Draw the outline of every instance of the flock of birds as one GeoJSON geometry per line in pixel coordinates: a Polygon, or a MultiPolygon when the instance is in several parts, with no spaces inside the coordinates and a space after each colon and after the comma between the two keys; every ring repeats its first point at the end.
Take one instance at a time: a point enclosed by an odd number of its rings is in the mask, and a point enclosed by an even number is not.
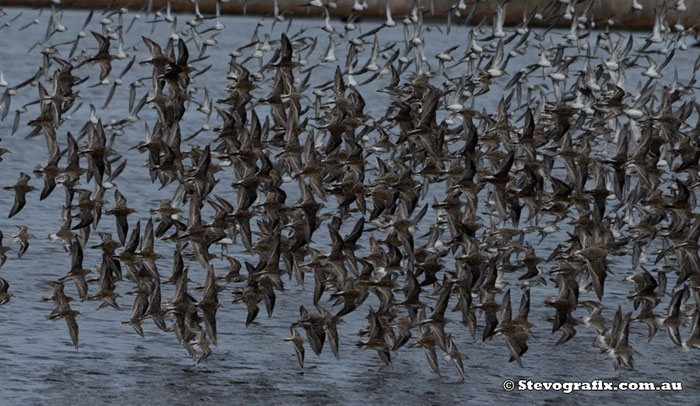
{"type": "MultiPolygon", "coordinates": [[[[483,340],[502,338],[511,360],[523,366],[534,326],[529,320],[532,290],[557,292],[537,309],[551,314],[552,333],[561,332],[556,345],[567,344],[581,327],[595,329],[595,346],[619,369],[633,369],[634,350],[629,331],[646,324],[650,342],[661,328],[680,349],[700,348],[700,214],[695,212],[700,166],[700,127],[695,78],[683,84],[665,68],[687,49],[686,40],[696,32],[683,26],[684,1],[658,6],[653,31],[642,40],[609,29],[596,30],[588,13],[595,0],[576,8],[574,0],[554,0],[524,16],[522,25],[503,27],[507,1],[498,5],[491,25],[470,20],[479,4],[455,3],[446,26],[423,24],[424,10],[416,0],[412,13],[396,22],[387,3],[386,21],[361,34],[352,16],[341,31],[330,23],[327,3],[315,0],[305,6],[323,8],[326,22],[291,31],[292,16],[275,10],[271,24],[289,24],[279,39],[271,39],[261,19],[249,43],[231,52],[225,98],[216,101],[195,87],[209,53],[220,52],[215,37],[225,29],[219,18],[197,14],[182,27],[168,9],[124,25],[125,9],[106,10],[100,18],[101,32],[85,32],[95,14],[91,11],[74,41],[52,44],[53,34],[67,31],[55,2],[41,49],[43,64],[28,80],[10,84],[0,74],[2,119],[6,119],[18,92],[38,92],[38,100],[17,108],[11,134],[28,127],[28,138],[44,135],[49,161],[33,170],[44,181],[40,193],[27,172],[6,189],[16,196],[8,217],[22,216],[27,198],[44,199],[63,188],[62,228],[48,237],[62,244],[73,260],[64,277],[46,282],[54,308],[47,318],[65,321],[74,347],[79,348],[79,313],[71,308],[73,285],[79,300],[100,302],[98,309],[127,307],[130,300],[117,294],[117,285],[127,285],[134,302],[127,323],[142,337],[149,318],[160,331],[172,332],[197,363],[204,361],[217,343],[217,311],[246,306],[246,328],[258,320],[261,305],[270,317],[288,282],[313,287],[313,310],[300,306],[298,320],[291,322],[289,339],[303,368],[306,347],[319,356],[325,345],[339,358],[339,325],[351,311],[365,314],[369,324],[359,334],[358,348],[373,350],[387,366],[401,348],[422,348],[433,371],[440,375],[439,353],[452,362],[463,379],[466,371],[455,337],[466,332],[483,340]],[[82,106],[80,94],[98,86],[111,87],[101,111],[107,109],[125,74],[136,65],[153,70],[150,76],[129,84],[129,112],[122,120],[103,123],[92,104],[90,118],[76,136],[61,128],[82,106]],[[131,221],[128,183],[115,184],[128,163],[118,149],[138,148],[155,188],[173,190],[173,197],[151,208],[147,224],[131,221]],[[428,57],[424,33],[458,24],[471,24],[464,44],[428,57]],[[142,43],[126,47],[122,35],[138,25],[173,24],[170,38],[142,38],[142,43]],[[631,281],[628,303],[606,304],[606,280],[631,281]],[[194,107],[207,119],[199,132],[183,137],[180,120],[194,107]],[[390,101],[368,113],[363,88],[371,83],[390,101]],[[497,108],[491,111],[479,105],[492,87],[503,91],[497,108]],[[135,146],[119,145],[122,135],[145,128],[146,140],[135,146]],[[511,60],[537,51],[540,61],[517,70],[508,67],[511,60]],[[332,81],[311,87],[312,74],[322,69],[335,69],[332,81]],[[405,41],[379,43],[379,33],[385,30],[403,30],[405,41]],[[536,248],[552,234],[560,239],[545,257],[538,256],[536,248]],[[103,214],[115,218],[117,235],[99,231],[103,214]],[[157,121],[143,123],[138,114],[145,105],[157,109],[157,121]],[[629,277],[609,269],[613,257],[624,258],[629,277]],[[101,264],[84,264],[83,251],[101,250],[101,264]],[[627,76],[635,70],[645,77],[631,93],[627,76]],[[200,268],[206,276],[193,288],[189,268],[200,268]],[[111,70],[114,60],[129,60],[117,77],[111,70]],[[21,116],[38,103],[38,115],[28,121],[21,116]],[[327,39],[327,49],[318,60],[312,52],[327,39]],[[162,297],[162,285],[174,284],[173,297],[162,297]],[[345,62],[336,58],[336,45],[347,48],[345,62]],[[238,195],[234,202],[221,196],[229,187],[238,195]],[[572,28],[562,36],[552,29],[565,23],[572,28]],[[517,313],[513,314],[511,295],[521,296],[517,313]],[[157,238],[173,250],[156,252],[157,238]],[[172,273],[162,271],[164,260],[173,261],[172,273]],[[676,26],[667,25],[671,12],[679,17],[676,26]],[[216,138],[211,143],[195,144],[208,134],[216,138]],[[602,314],[608,307],[616,311],[611,321],[602,314]],[[359,60],[364,48],[371,49],[368,60],[359,60]],[[218,115],[219,124],[209,126],[211,113],[218,115]],[[222,261],[229,264],[224,273],[215,271],[222,261]],[[530,28],[533,19],[546,29],[530,28]]],[[[0,277],[0,306],[12,306],[11,272],[0,277]]],[[[11,239],[19,244],[18,259],[30,249],[31,233],[22,226],[11,239]]],[[[2,12],[4,28],[13,28],[19,19],[2,12]]],[[[8,258],[0,233],[0,267],[8,258]]],[[[38,18],[19,29],[38,25],[38,18]]]]}

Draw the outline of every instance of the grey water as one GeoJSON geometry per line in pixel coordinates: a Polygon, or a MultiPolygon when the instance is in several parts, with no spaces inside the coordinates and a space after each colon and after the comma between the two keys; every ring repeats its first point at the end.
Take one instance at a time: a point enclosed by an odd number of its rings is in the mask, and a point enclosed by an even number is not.
{"type": "MultiPolygon", "coordinates": [[[[319,357],[307,350],[304,370],[299,367],[292,346],[284,342],[301,305],[312,308],[313,285],[307,281],[306,290],[290,280],[278,295],[274,316],[259,315],[256,324],[245,328],[246,310],[244,304],[232,304],[231,288],[220,293],[221,308],[218,313],[219,344],[206,362],[195,366],[173,334],[163,332],[147,321],[144,339],[120,322],[129,318],[131,307],[128,282],[118,284],[120,310],[108,308],[96,312],[97,303],[73,301],[73,309],[80,311],[80,349],[74,350],[64,323],[46,320],[53,307],[40,299],[51,295],[51,288],[41,281],[59,279],[70,268],[70,257],[59,243],[51,244],[46,236],[60,229],[64,192],[59,186],[48,199],[39,202],[38,193],[30,194],[25,209],[12,219],[5,218],[13,202],[13,193],[0,191],[0,227],[8,245],[17,225],[26,225],[35,238],[21,260],[12,251],[0,275],[11,283],[12,301],[0,308],[0,404],[132,404],[138,402],[157,404],[269,403],[290,404],[465,404],[544,402],[582,404],[590,402],[692,404],[698,395],[700,358],[696,352],[682,352],[670,342],[663,327],[651,343],[647,343],[647,327],[639,322],[632,325],[630,343],[638,352],[634,371],[623,371],[620,382],[683,382],[683,392],[582,392],[578,393],[503,391],[504,379],[560,382],[619,381],[611,362],[593,346],[594,330],[578,325],[576,336],[563,346],[554,346],[559,336],[550,334],[553,310],[541,304],[547,296],[557,296],[554,285],[533,287],[530,320],[536,325],[522,367],[508,362],[509,354],[501,337],[485,342],[473,338],[454,313],[448,328],[465,358],[466,381],[462,382],[450,361],[440,359],[442,378],[432,372],[421,349],[404,348],[393,356],[393,367],[386,367],[373,351],[359,352],[356,343],[372,299],[346,317],[340,326],[340,361],[327,350],[319,357]]],[[[172,198],[174,185],[162,190],[152,184],[145,164],[146,156],[131,148],[145,140],[144,121],[152,125],[158,114],[147,105],[140,120],[115,137],[113,148],[130,162],[115,184],[138,212],[129,218],[130,225],[148,220],[148,209],[157,207],[157,200],[172,198]]],[[[8,9],[0,24],[22,14],[11,26],[0,30],[0,68],[11,85],[30,77],[43,61],[40,52],[46,44],[27,51],[44,37],[49,13],[42,13],[39,24],[18,32],[18,28],[36,18],[40,11],[29,9],[8,9]]],[[[14,109],[38,99],[37,87],[26,87],[13,97],[9,117],[0,123],[1,146],[10,150],[0,163],[0,186],[12,185],[21,171],[29,173],[39,164],[44,165],[48,157],[43,136],[25,139],[32,129],[25,124],[39,113],[35,105],[22,115],[19,132],[10,137],[14,109]]],[[[226,97],[226,75],[231,52],[250,42],[259,17],[221,17],[226,29],[215,38],[219,43],[207,50],[209,58],[195,64],[200,70],[211,64],[211,69],[192,81],[193,99],[202,100],[205,87],[214,101],[226,97]]],[[[89,103],[97,107],[96,115],[106,124],[128,116],[129,83],[142,77],[146,86],[138,89],[137,100],[150,90],[151,67],[135,65],[123,79],[108,109],[101,109],[110,86],[81,87],[79,102],[85,104],[59,127],[59,141],[65,149],[65,131],[77,135],[89,116],[89,103]]],[[[623,279],[633,271],[629,257],[612,258],[605,293],[605,316],[611,319],[618,305],[631,312],[626,296],[634,287],[623,279]]],[[[164,45],[170,33],[170,23],[146,24],[151,17],[142,14],[125,37],[125,51],[139,61],[148,57],[142,34],[164,45]]],[[[434,55],[454,45],[466,46],[468,28],[457,26],[446,36],[444,25],[425,32],[422,53],[434,70],[438,66],[434,55]]],[[[360,88],[367,102],[366,112],[374,118],[383,116],[390,98],[375,91],[389,82],[388,74],[360,88]]],[[[322,20],[300,18],[292,23],[290,34],[305,28],[303,35],[319,38],[310,65],[322,58],[330,36],[321,30],[322,20]]],[[[691,48],[676,55],[661,81],[669,83],[677,66],[679,82],[688,82],[699,49],[691,48]]],[[[88,12],[64,11],[62,21],[70,30],[52,36],[50,45],[73,40],[88,12]]],[[[490,92],[475,99],[474,108],[494,113],[509,77],[500,78],[490,92]]],[[[183,139],[199,130],[205,119],[192,103],[181,123],[183,139]]],[[[533,47],[524,55],[513,56],[507,69],[511,73],[538,61],[539,49],[533,47]]],[[[232,171],[219,172],[216,193],[235,200],[232,171]]],[[[166,277],[172,265],[172,245],[156,240],[156,249],[163,257],[157,264],[166,277]]],[[[535,247],[538,255],[545,258],[565,236],[566,226],[535,247]]],[[[403,49],[404,36],[400,26],[379,32],[383,47],[397,41],[397,49],[403,49]]],[[[316,68],[311,77],[312,86],[332,80],[335,62],[316,68]]],[[[258,34],[261,41],[268,32],[275,42],[287,25],[266,19],[258,34]]],[[[73,73],[90,79],[86,84],[96,84],[100,68],[85,65],[73,73]]],[[[97,250],[85,250],[85,266],[96,270],[100,260],[97,250]]],[[[329,249],[328,235],[323,227],[315,236],[314,248],[329,249]]],[[[216,137],[212,131],[204,131],[188,143],[204,146],[216,137]]],[[[191,280],[203,284],[205,276],[196,262],[189,263],[191,280]]],[[[420,225],[418,235],[423,235],[437,218],[432,208],[420,225]]],[[[338,63],[343,67],[348,45],[336,37],[338,63]]],[[[115,232],[113,217],[103,217],[97,231],[115,232]]],[[[513,290],[514,307],[519,302],[516,275],[505,275],[513,290]]],[[[113,62],[111,84],[126,64],[129,58],[113,62]]],[[[638,70],[627,75],[628,92],[641,80],[638,70]]],[[[229,247],[229,254],[250,259],[241,244],[229,247]]],[[[94,53],[95,42],[89,34],[78,47],[94,53]]],[[[446,73],[457,81],[467,69],[456,65],[446,73]]],[[[434,185],[427,200],[441,197],[445,186],[434,185]]],[[[564,32],[552,31],[546,42],[562,42],[564,32]]],[[[184,23],[194,16],[179,15],[178,33],[187,28],[184,23]]],[[[101,16],[97,12],[89,28],[99,32],[101,16]]],[[[213,260],[218,274],[228,269],[225,262],[213,260]]],[[[369,30],[380,22],[358,23],[358,30],[369,30]]],[[[360,62],[370,57],[371,41],[360,55],[360,62]]],[[[253,94],[263,98],[270,89],[264,85],[253,94]]],[[[257,60],[245,63],[253,73],[258,70],[257,60]]],[[[188,42],[191,58],[197,58],[194,42],[188,42]]],[[[332,198],[321,213],[334,211],[332,198]]],[[[213,112],[210,127],[222,122],[213,112]]],[[[533,75],[532,83],[552,84],[533,75]]],[[[127,25],[136,14],[126,13],[123,18],[127,25]]],[[[63,57],[71,45],[58,45],[63,57]]],[[[430,81],[438,87],[445,80],[438,77],[430,81]]],[[[258,105],[257,112],[263,118],[267,108],[258,105]]],[[[67,285],[67,294],[76,296],[73,285],[67,285]]],[[[32,184],[40,188],[43,180],[34,177],[32,184]]],[[[173,291],[164,287],[164,301],[173,291]]],[[[332,23],[342,33],[342,22],[332,23]]],[[[593,45],[596,31],[586,41],[593,45]]],[[[289,196],[288,203],[297,200],[297,194],[289,196]]],[[[105,196],[112,205],[112,191],[105,196]]],[[[94,231],[89,245],[98,239],[94,231]]],[[[584,308],[574,315],[585,316],[584,308]]]]}

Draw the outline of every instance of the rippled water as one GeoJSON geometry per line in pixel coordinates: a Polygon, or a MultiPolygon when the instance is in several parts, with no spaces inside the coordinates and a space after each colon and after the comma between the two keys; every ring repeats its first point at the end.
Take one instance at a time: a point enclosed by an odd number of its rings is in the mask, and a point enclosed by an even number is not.
{"type": "MultiPolygon", "coordinates": [[[[120,311],[107,309],[95,312],[96,303],[73,301],[73,309],[80,311],[80,350],[73,349],[64,323],[47,321],[52,305],[39,300],[52,292],[41,280],[56,280],[70,268],[70,257],[59,244],[50,244],[46,237],[60,228],[64,192],[59,187],[46,201],[38,202],[38,193],[31,194],[23,211],[12,220],[0,215],[0,226],[7,240],[17,225],[26,225],[36,237],[22,260],[11,253],[0,274],[10,282],[14,299],[0,309],[0,404],[81,404],[150,402],[157,404],[231,403],[235,402],[325,404],[394,403],[427,404],[541,401],[582,403],[592,401],[650,403],[692,403],[699,393],[698,352],[681,353],[661,330],[652,344],[647,344],[645,325],[633,323],[630,342],[637,350],[636,371],[623,371],[622,381],[682,381],[683,393],[656,393],[651,396],[638,393],[605,392],[568,395],[554,392],[505,392],[501,386],[505,378],[547,381],[582,381],[617,378],[609,360],[592,346],[594,330],[577,326],[578,335],[565,345],[554,347],[559,335],[550,335],[552,310],[541,305],[545,297],[557,295],[553,285],[533,288],[530,320],[537,325],[522,367],[508,361],[509,355],[501,337],[488,341],[474,340],[457,321],[447,326],[465,356],[466,381],[462,383],[450,362],[441,360],[442,378],[437,377],[429,368],[422,350],[404,348],[395,356],[392,369],[384,366],[373,351],[361,352],[356,348],[358,330],[366,324],[367,309],[376,305],[373,296],[339,326],[341,360],[336,360],[328,350],[318,358],[308,349],[305,369],[300,369],[292,347],[283,341],[302,304],[312,308],[312,284],[304,291],[292,282],[278,296],[273,317],[258,316],[258,324],[245,328],[246,306],[231,304],[230,288],[219,295],[223,307],[218,313],[219,346],[205,364],[195,366],[173,334],[160,331],[151,322],[144,323],[144,339],[120,322],[129,318],[131,308],[130,283],[118,283],[120,311]]],[[[1,145],[11,151],[0,164],[2,186],[13,184],[20,171],[30,173],[38,163],[44,165],[48,156],[43,138],[23,139],[31,130],[23,125],[37,115],[36,105],[23,115],[19,133],[10,137],[14,109],[37,98],[36,88],[24,88],[13,100],[9,117],[0,124],[1,145]]],[[[21,11],[23,15],[0,33],[0,66],[11,85],[25,79],[35,72],[42,60],[37,50],[26,51],[45,35],[46,12],[40,17],[41,24],[19,32],[18,27],[36,18],[37,10],[10,9],[1,22],[8,21],[21,11]]],[[[156,206],[155,200],[172,197],[172,187],[161,191],[151,184],[143,155],[129,149],[145,138],[141,121],[116,139],[113,147],[127,158],[130,164],[115,184],[138,212],[129,218],[131,226],[138,220],[148,221],[148,209],[156,206]]],[[[201,69],[211,64],[212,69],[192,82],[200,99],[206,86],[214,100],[225,96],[225,79],[230,51],[249,42],[258,18],[224,17],[225,31],[216,38],[219,44],[208,51],[209,59],[196,64],[201,69]]],[[[105,123],[127,117],[128,82],[150,76],[150,67],[133,66],[108,109],[100,111],[109,87],[81,88],[82,109],[61,126],[60,132],[77,134],[88,117],[88,103],[98,106],[97,114],[105,123]]],[[[611,318],[618,304],[629,307],[625,297],[633,287],[621,280],[632,271],[628,258],[613,257],[605,294],[606,316],[611,318]]],[[[163,44],[170,32],[170,24],[158,24],[152,34],[143,14],[126,37],[127,52],[143,60],[147,51],[139,37],[144,34],[163,44]]],[[[456,26],[448,38],[438,27],[426,33],[424,54],[435,66],[433,55],[453,45],[465,44],[466,28],[456,26]]],[[[363,89],[370,114],[377,118],[383,114],[388,98],[373,91],[387,83],[386,76],[363,89]]],[[[291,33],[307,27],[306,35],[319,36],[319,43],[311,61],[322,56],[328,40],[318,20],[298,20],[292,25],[291,33]]],[[[70,30],[51,38],[53,44],[74,39],[87,12],[66,10],[62,21],[70,30]]],[[[681,81],[687,81],[698,49],[676,55],[663,80],[669,81],[675,64],[681,81]]],[[[181,123],[183,138],[199,129],[204,119],[193,104],[181,123]]],[[[505,78],[488,94],[480,97],[475,108],[495,112],[505,78]]],[[[157,263],[163,275],[169,275],[173,246],[157,241],[156,250],[165,257],[157,263]]],[[[511,72],[537,61],[538,51],[533,52],[513,59],[508,67],[511,72]]],[[[335,64],[316,69],[311,80],[318,84],[331,80],[335,64]]],[[[552,235],[536,248],[539,256],[547,257],[561,236],[552,235]]],[[[227,185],[234,180],[232,174],[224,171],[217,193],[234,198],[227,185]]],[[[381,34],[382,44],[404,40],[400,27],[381,34]]],[[[100,260],[97,250],[85,250],[85,267],[95,269],[100,260]]],[[[9,212],[13,199],[12,192],[0,192],[0,212],[9,212]]],[[[100,68],[84,66],[76,72],[81,76],[90,75],[89,83],[95,83],[100,68]]],[[[326,249],[328,235],[324,227],[316,233],[314,247],[326,249]]],[[[114,219],[103,216],[99,230],[114,232],[114,219]]],[[[198,135],[191,143],[203,145],[215,138],[211,132],[198,135]]],[[[189,278],[202,283],[205,276],[193,262],[189,278]]],[[[157,117],[154,110],[146,107],[140,117],[151,125],[157,117]]],[[[113,62],[112,81],[129,59],[113,62]]],[[[435,213],[430,209],[418,235],[424,234],[435,213]]],[[[94,52],[95,41],[88,35],[80,44],[94,52]]],[[[346,46],[339,44],[336,51],[339,61],[344,61],[346,46]]],[[[275,41],[286,24],[278,24],[270,38],[275,41]]],[[[628,84],[639,82],[638,72],[628,75],[628,84]]],[[[213,260],[219,274],[226,269],[225,263],[213,260]]],[[[229,252],[244,257],[243,247],[233,247],[229,252]]],[[[466,71],[460,66],[449,72],[458,77],[466,71]]],[[[260,37],[271,28],[269,19],[260,30],[260,37]]],[[[437,185],[430,191],[438,196],[445,190],[437,185]]],[[[96,14],[90,28],[100,31],[96,14]]],[[[514,307],[520,301],[514,284],[514,307]]],[[[69,295],[76,296],[73,285],[67,285],[69,295]]],[[[192,16],[180,16],[180,27],[192,16]]],[[[369,22],[359,28],[370,29],[377,23],[369,22]]],[[[171,288],[164,288],[164,299],[172,294],[171,288]]],[[[563,33],[554,32],[552,39],[557,42],[563,33]]],[[[150,87],[140,88],[137,101],[150,87]]],[[[68,52],[70,45],[59,47],[63,55],[68,52]]],[[[364,62],[371,44],[359,58],[364,62]]],[[[190,55],[196,55],[194,44],[190,43],[190,55]]],[[[42,181],[36,178],[31,182],[39,188],[42,181]]],[[[256,93],[259,98],[268,92],[267,88],[256,93]]],[[[212,128],[220,121],[212,114],[212,128]]],[[[260,106],[257,113],[266,115],[266,108],[260,106]]],[[[506,280],[515,281],[517,276],[508,274],[506,280]]],[[[124,16],[127,25],[134,14],[124,16]]],[[[577,318],[587,314],[580,308],[577,318]]]]}

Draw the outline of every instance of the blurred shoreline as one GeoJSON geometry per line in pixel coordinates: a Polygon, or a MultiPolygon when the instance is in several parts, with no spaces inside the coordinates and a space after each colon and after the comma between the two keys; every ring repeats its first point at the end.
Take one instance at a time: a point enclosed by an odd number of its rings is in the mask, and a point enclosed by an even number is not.
{"type": "MultiPolygon", "coordinates": [[[[587,19],[594,22],[596,28],[603,28],[608,24],[617,29],[638,30],[647,30],[652,28],[654,23],[654,8],[660,8],[664,0],[638,0],[643,7],[641,11],[632,12],[632,0],[611,1],[603,0],[595,0],[586,14],[587,19]]],[[[552,2],[539,0],[511,0],[506,7],[506,25],[516,25],[522,22],[524,14],[529,15],[536,11],[541,13],[545,7],[543,20],[532,19],[530,26],[548,26],[569,27],[572,21],[564,18],[555,19],[547,17],[554,15],[564,15],[567,6],[558,0],[552,2]],[[557,7],[552,14],[552,6],[557,7]]],[[[61,0],[61,8],[88,8],[103,9],[111,4],[112,10],[125,7],[132,11],[141,11],[145,12],[150,2],[152,11],[165,10],[166,0],[65,0],[61,0]]],[[[353,12],[354,0],[336,0],[337,7],[330,10],[331,17],[345,19],[352,15],[359,19],[381,19],[385,18],[386,0],[366,0],[368,8],[360,12],[353,12]]],[[[244,15],[272,15],[274,0],[232,0],[221,5],[221,14],[244,15]]],[[[700,1],[686,1],[688,9],[684,12],[675,11],[676,0],[669,1],[667,20],[670,27],[680,22],[687,29],[700,23],[700,1]]],[[[425,20],[445,21],[451,8],[459,4],[459,0],[434,0],[432,8],[430,0],[419,1],[423,8],[425,20]]],[[[302,6],[306,0],[279,0],[279,13],[292,13],[295,17],[318,16],[323,14],[323,8],[302,6]]],[[[489,0],[477,4],[469,23],[477,24],[483,20],[490,24],[496,5],[502,1],[489,0]]],[[[390,0],[393,18],[398,21],[410,13],[413,7],[413,0],[390,0]]],[[[49,0],[0,0],[0,6],[40,8],[50,6],[49,0]]],[[[189,0],[172,0],[172,13],[194,13],[195,5],[189,0]]],[[[474,5],[474,0],[465,0],[466,9],[460,11],[460,16],[452,15],[452,23],[457,24],[464,24],[474,5]]],[[[212,15],[216,12],[216,0],[199,0],[201,14],[212,15]]],[[[588,4],[588,0],[576,5],[575,17],[581,17],[588,4]]]]}

